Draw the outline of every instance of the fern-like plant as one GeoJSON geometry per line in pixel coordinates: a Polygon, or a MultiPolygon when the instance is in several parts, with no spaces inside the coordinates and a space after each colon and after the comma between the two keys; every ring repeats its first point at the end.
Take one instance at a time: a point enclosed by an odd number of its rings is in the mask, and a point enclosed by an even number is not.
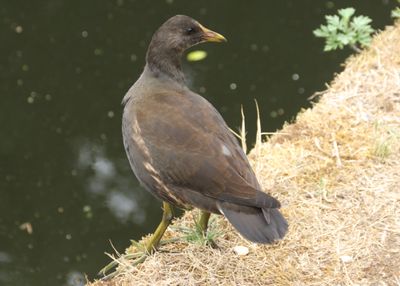
{"type": "Polygon", "coordinates": [[[396,7],[395,9],[391,11],[391,15],[394,19],[395,18],[399,19],[400,17],[400,7],[396,7]]]}
{"type": "Polygon", "coordinates": [[[351,7],[338,10],[338,15],[329,15],[325,16],[327,23],[326,25],[321,25],[320,28],[313,31],[314,35],[317,37],[325,38],[325,44],[324,51],[330,51],[338,49],[343,49],[346,45],[358,52],[361,47],[369,46],[372,38],[371,35],[375,30],[369,25],[372,21],[369,17],[361,15],[352,17],[355,13],[355,9],[351,7]]]}

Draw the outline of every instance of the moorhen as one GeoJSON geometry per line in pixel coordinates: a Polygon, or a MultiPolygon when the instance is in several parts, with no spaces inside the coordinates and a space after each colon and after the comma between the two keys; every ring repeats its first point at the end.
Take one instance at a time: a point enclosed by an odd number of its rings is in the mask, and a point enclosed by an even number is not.
{"type": "Polygon", "coordinates": [[[280,205],[279,201],[263,191],[251,167],[245,154],[220,114],[206,99],[190,90],[185,83],[185,77],[181,67],[181,56],[186,49],[203,42],[226,42],[223,36],[206,28],[192,18],[182,15],[178,15],[169,19],[154,33],[147,51],[146,62],[143,73],[127,93],[122,101],[124,106],[122,128],[124,145],[132,170],[143,187],[163,202],[163,218],[155,232],[145,245],[145,250],[150,253],[156,248],[173,217],[172,205],[185,209],[198,208],[202,211],[199,225],[205,233],[211,213],[224,215],[228,220],[244,238],[257,243],[270,243],[283,238],[288,228],[287,222],[278,209],[280,205]]]}

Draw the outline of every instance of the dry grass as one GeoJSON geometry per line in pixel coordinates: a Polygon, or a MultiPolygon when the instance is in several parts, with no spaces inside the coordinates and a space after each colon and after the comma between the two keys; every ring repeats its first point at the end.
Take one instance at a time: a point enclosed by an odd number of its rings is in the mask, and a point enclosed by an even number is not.
{"type": "MultiPolygon", "coordinates": [[[[163,246],[159,252],[151,256],[142,264],[137,267],[129,267],[129,261],[120,265],[121,274],[108,282],[96,282],[92,285],[289,285],[400,285],[400,60],[400,25],[396,24],[376,36],[370,49],[349,59],[343,72],[339,74],[314,107],[299,114],[295,123],[286,125],[280,134],[275,134],[265,143],[257,144],[249,156],[261,184],[284,203],[282,210],[290,224],[289,232],[284,240],[274,245],[265,246],[252,244],[241,238],[223,218],[214,216],[214,226],[223,233],[215,240],[220,249],[181,242],[163,246]],[[243,257],[233,253],[233,247],[239,245],[247,246],[251,252],[243,257]]],[[[198,212],[192,211],[176,221],[173,225],[194,227],[193,218],[198,212]]],[[[181,231],[169,230],[168,237],[182,236],[181,231]]]]}

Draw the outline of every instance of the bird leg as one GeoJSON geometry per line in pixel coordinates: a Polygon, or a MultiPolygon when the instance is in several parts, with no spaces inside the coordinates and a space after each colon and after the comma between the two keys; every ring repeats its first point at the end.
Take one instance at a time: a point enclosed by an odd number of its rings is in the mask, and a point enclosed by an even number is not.
{"type": "Polygon", "coordinates": [[[149,239],[144,243],[145,252],[149,254],[153,253],[156,249],[160,241],[166,230],[170,224],[173,218],[173,210],[172,206],[168,203],[164,201],[163,204],[163,214],[162,219],[160,223],[155,231],[149,239]]]}
{"type": "MultiPolygon", "coordinates": [[[[145,260],[148,255],[154,253],[157,247],[160,243],[161,239],[169,225],[170,225],[173,218],[173,210],[172,206],[168,203],[164,201],[163,204],[163,214],[162,219],[160,223],[154,233],[145,242],[141,243],[132,240],[133,247],[134,245],[138,252],[121,255],[121,258],[126,259],[134,259],[132,263],[129,263],[133,266],[141,263],[145,260]]],[[[115,271],[107,275],[105,274],[119,265],[119,259],[115,259],[107,265],[101,270],[100,270],[99,274],[105,276],[100,280],[107,280],[113,277],[119,273],[119,270],[115,270],[115,271]]]]}
{"type": "Polygon", "coordinates": [[[201,215],[198,224],[198,226],[201,232],[201,233],[205,239],[207,245],[211,246],[213,248],[218,248],[217,244],[216,244],[212,238],[207,235],[208,223],[210,218],[211,212],[201,211],[201,215]]]}
{"type": "Polygon", "coordinates": [[[201,211],[201,214],[200,218],[199,223],[198,223],[201,230],[204,236],[205,236],[207,232],[208,224],[210,216],[210,213],[205,211],[201,211]]]}

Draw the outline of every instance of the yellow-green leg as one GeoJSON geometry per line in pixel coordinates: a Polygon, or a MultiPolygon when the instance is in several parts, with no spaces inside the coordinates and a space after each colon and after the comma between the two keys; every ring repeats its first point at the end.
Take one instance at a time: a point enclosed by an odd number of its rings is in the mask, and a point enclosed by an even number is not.
{"type": "Polygon", "coordinates": [[[201,211],[201,217],[200,215],[199,225],[201,230],[204,236],[205,234],[206,236],[208,225],[209,220],[210,216],[210,213],[205,211],[201,211]]]}
{"type": "Polygon", "coordinates": [[[210,218],[210,212],[202,211],[201,210],[201,214],[200,219],[198,223],[200,230],[201,231],[203,236],[206,240],[206,244],[212,247],[213,248],[218,248],[217,244],[213,241],[213,239],[207,236],[208,223],[210,218]]]}
{"type": "MultiPolygon", "coordinates": [[[[132,244],[137,247],[138,252],[129,254],[122,255],[123,258],[128,259],[134,259],[131,265],[136,265],[143,262],[149,254],[153,253],[156,249],[159,244],[161,239],[169,225],[170,225],[173,218],[173,209],[171,205],[167,202],[163,202],[163,214],[162,219],[160,223],[155,231],[150,238],[146,240],[143,244],[141,244],[135,241],[132,241],[132,244]]],[[[104,275],[112,269],[118,265],[118,260],[116,259],[100,270],[99,274],[104,275]]],[[[106,280],[113,277],[118,274],[118,270],[117,270],[103,277],[102,280],[106,280]]]]}
{"type": "Polygon", "coordinates": [[[153,253],[156,249],[160,241],[166,230],[170,224],[173,218],[173,210],[172,206],[168,203],[167,202],[163,202],[163,214],[162,219],[160,223],[155,231],[151,237],[146,241],[144,245],[146,253],[153,253]]]}

